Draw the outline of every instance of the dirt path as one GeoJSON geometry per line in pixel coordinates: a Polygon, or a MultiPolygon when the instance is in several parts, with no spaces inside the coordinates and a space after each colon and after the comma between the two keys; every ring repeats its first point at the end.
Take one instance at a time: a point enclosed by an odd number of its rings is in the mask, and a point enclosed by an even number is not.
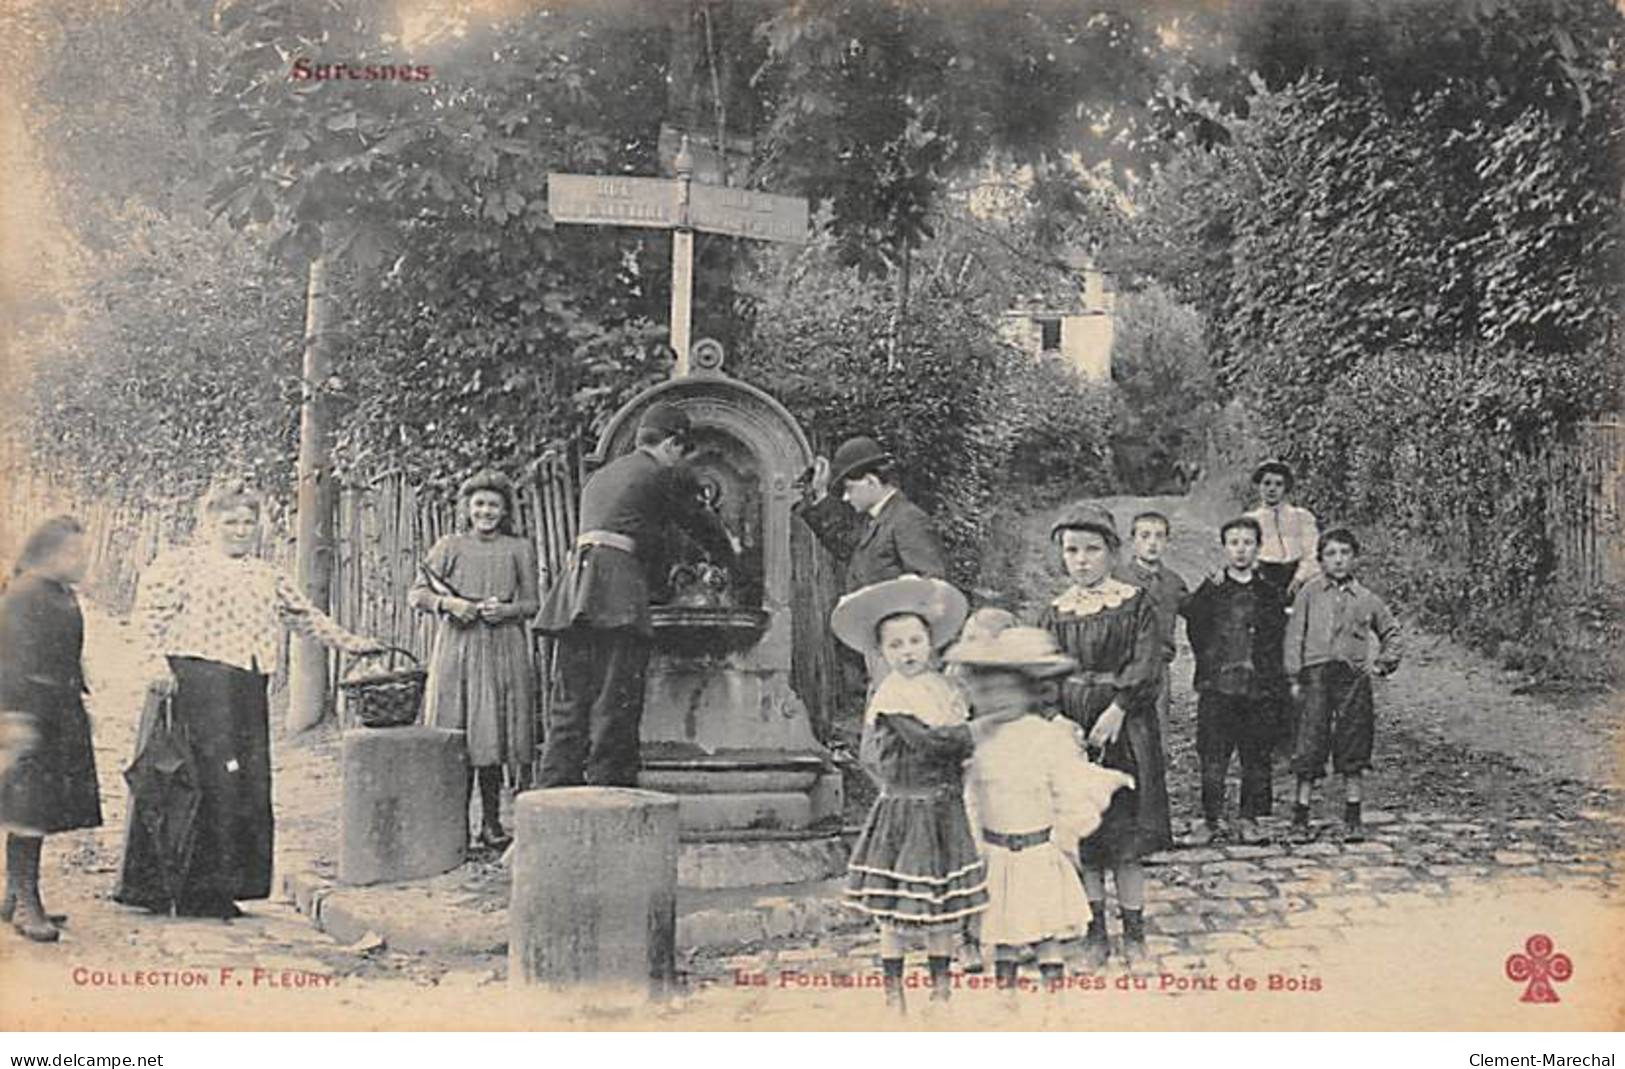
{"type": "MultiPolygon", "coordinates": [[[[1619,809],[1621,746],[1621,707],[1618,695],[1549,695],[1512,693],[1518,679],[1450,640],[1406,626],[1406,658],[1398,674],[1377,684],[1378,734],[1370,796],[1375,806],[1452,811],[1463,816],[1513,818],[1619,809]]],[[[984,582],[1031,615],[1063,582],[1046,537],[1055,509],[1000,518],[994,527],[1011,535],[991,543],[984,561],[984,582]]],[[[1193,586],[1221,562],[1216,531],[1226,509],[1199,496],[1182,497],[1116,497],[1104,499],[1125,535],[1134,514],[1147,508],[1161,511],[1173,521],[1168,561],[1193,586]]],[[[1190,687],[1193,662],[1181,632],[1168,731],[1171,786],[1176,817],[1194,815],[1197,768],[1194,750],[1194,696],[1190,687]]],[[[1284,795],[1285,772],[1277,783],[1277,797],[1284,795]]],[[[1393,606],[1403,619],[1404,605],[1393,606]]]]}

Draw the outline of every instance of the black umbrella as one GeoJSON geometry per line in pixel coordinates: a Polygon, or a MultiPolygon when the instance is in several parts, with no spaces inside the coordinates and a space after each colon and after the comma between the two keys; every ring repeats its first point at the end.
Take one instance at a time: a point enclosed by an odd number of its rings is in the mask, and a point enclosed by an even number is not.
{"type": "Polygon", "coordinates": [[[130,789],[132,810],[126,854],[125,883],[152,881],[140,896],[150,906],[160,883],[168,906],[173,910],[190,867],[196,836],[195,824],[201,801],[200,777],[183,729],[174,727],[171,698],[150,696],[142,719],[147,728],[136,756],[124,774],[130,789]],[[131,871],[142,868],[157,869],[143,873],[131,871]]]}

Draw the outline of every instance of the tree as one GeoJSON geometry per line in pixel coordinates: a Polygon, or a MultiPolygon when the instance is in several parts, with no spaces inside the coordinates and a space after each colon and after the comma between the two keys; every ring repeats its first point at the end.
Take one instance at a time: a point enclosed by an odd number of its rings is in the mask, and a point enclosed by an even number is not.
{"type": "Polygon", "coordinates": [[[1265,4],[1238,54],[1256,56],[1264,69],[1244,107],[1224,118],[1227,136],[1204,145],[1195,137],[1158,175],[1145,201],[1147,247],[1136,266],[1164,278],[1205,313],[1211,350],[1224,382],[1260,414],[1270,445],[1302,466],[1301,492],[1326,515],[1378,525],[1395,540],[1390,588],[1443,621],[1491,641],[1536,630],[1556,595],[1545,457],[1585,418],[1617,409],[1622,236],[1617,163],[1621,139],[1615,83],[1624,15],[1602,0],[1558,0],[1550,5],[1429,3],[1410,6],[1386,24],[1361,3],[1327,4],[1323,15],[1367,43],[1347,56],[1307,35],[1282,34],[1278,17],[1291,5],[1265,4]]]}
{"type": "Polygon", "coordinates": [[[1175,480],[1174,464],[1201,461],[1206,431],[1216,413],[1214,376],[1202,338],[1203,320],[1193,309],[1176,301],[1161,287],[1153,284],[1137,292],[1119,293],[1117,303],[1117,330],[1112,352],[1112,371],[1119,399],[1111,440],[1119,480],[1127,488],[1144,493],[1154,493],[1175,480]]]}

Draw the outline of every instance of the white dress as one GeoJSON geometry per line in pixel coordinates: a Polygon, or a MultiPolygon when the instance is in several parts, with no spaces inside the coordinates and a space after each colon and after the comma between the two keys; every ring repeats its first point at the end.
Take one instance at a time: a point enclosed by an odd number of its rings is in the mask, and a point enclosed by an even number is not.
{"type": "Polygon", "coordinates": [[[1073,844],[1095,831],[1116,790],[1133,787],[1133,777],[1089,763],[1075,725],[1064,719],[1049,720],[1034,714],[997,726],[979,741],[969,771],[968,791],[982,828],[1003,835],[1022,835],[1050,829],[1049,841],[1015,851],[984,839],[989,905],[982,918],[981,939],[984,944],[1025,945],[1052,938],[1073,938],[1083,935],[1091,914],[1077,871],[1060,844],[1073,844]]]}

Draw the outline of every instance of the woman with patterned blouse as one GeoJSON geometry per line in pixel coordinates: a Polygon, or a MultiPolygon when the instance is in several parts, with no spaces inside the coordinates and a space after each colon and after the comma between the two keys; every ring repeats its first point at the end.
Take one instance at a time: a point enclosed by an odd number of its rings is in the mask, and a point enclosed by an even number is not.
{"type": "Polygon", "coordinates": [[[1155,687],[1164,647],[1155,610],[1143,590],[1110,577],[1120,542],[1111,513],[1098,506],[1083,503],[1070,509],[1054,524],[1051,534],[1072,584],[1043,611],[1039,624],[1053,632],[1062,651],[1078,662],[1078,670],[1063,681],[1062,712],[1086,731],[1090,749],[1100,752],[1099,764],[1131,775],[1135,788],[1116,793],[1100,828],[1079,846],[1083,880],[1092,913],[1084,943],[1089,965],[1098,969],[1110,956],[1105,924],[1105,873],[1112,870],[1122,919],[1124,957],[1129,960],[1146,958],[1144,922],[1145,885],[1141,857],[1172,845],[1165,763],[1155,705],[1155,687]]]}
{"type": "Polygon", "coordinates": [[[316,608],[281,570],[255,556],[262,511],[262,497],[239,480],[212,488],[201,504],[204,541],[161,554],[140,577],[135,610],[150,648],[151,690],[171,696],[171,717],[177,736],[186,738],[196,763],[201,797],[190,858],[182,873],[169,873],[143,818],[144,798],[132,799],[123,868],[115,900],[159,912],[227,919],[242,915],[235,902],[268,898],[271,884],[273,830],[267,684],[278,659],[284,627],[350,653],[376,652],[382,644],[347,632],[316,608]]]}
{"type": "Polygon", "coordinates": [[[466,479],[458,490],[458,510],[467,530],[441,538],[431,549],[408,598],[416,610],[436,615],[438,624],[430,657],[424,723],[463,732],[469,760],[481,793],[482,824],[479,843],[500,850],[512,841],[499,820],[503,765],[510,765],[516,790],[529,788],[535,749],[534,680],[526,622],[540,607],[535,550],[530,542],[514,534],[515,494],[509,479],[489,469],[466,479]]]}

